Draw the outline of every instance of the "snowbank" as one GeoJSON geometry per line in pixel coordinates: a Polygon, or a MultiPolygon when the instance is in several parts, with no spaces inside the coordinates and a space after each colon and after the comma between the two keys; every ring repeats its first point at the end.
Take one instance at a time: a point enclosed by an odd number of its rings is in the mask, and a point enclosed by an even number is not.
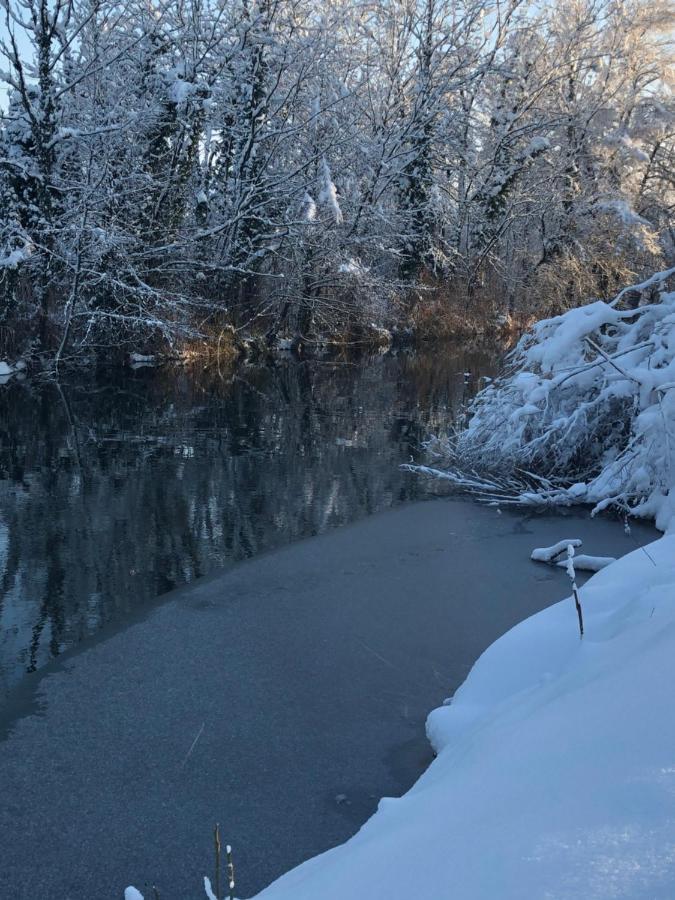
{"type": "Polygon", "coordinates": [[[675,476],[675,293],[664,288],[675,275],[675,267],[622,291],[611,303],[597,301],[536,324],[520,342],[511,357],[508,372],[480,392],[471,406],[468,427],[450,441],[437,441],[432,448],[448,471],[437,473],[482,496],[498,495],[519,503],[593,503],[598,511],[610,505],[631,514],[653,519],[662,530],[675,513],[675,491],[671,490],[675,476]]]}
{"type": "Polygon", "coordinates": [[[262,900],[391,900],[406,898],[474,900],[573,900],[597,898],[672,898],[675,894],[675,717],[671,714],[675,661],[675,533],[617,561],[594,576],[581,590],[586,627],[584,640],[579,639],[573,600],[568,599],[519,624],[484,653],[451,703],[430,714],[427,729],[439,757],[404,798],[382,800],[378,811],[353,839],[291,871],[257,896],[262,900]]]}

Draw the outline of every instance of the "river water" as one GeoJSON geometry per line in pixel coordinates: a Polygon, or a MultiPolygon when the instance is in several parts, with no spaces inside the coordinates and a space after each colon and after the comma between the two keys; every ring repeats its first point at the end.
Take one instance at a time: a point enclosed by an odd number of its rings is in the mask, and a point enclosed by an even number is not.
{"type": "MultiPolygon", "coordinates": [[[[400,463],[421,457],[421,441],[454,421],[482,376],[494,372],[495,357],[448,349],[429,355],[385,356],[358,362],[278,360],[273,366],[239,366],[232,372],[148,369],[52,384],[11,383],[0,389],[0,674],[8,697],[0,706],[0,894],[19,900],[36,897],[115,898],[132,882],[149,898],[155,883],[163,900],[198,896],[201,877],[212,868],[212,823],[236,846],[239,896],[250,896],[290,867],[350,837],[375,810],[381,796],[399,796],[413,784],[432,758],[423,730],[426,714],[456,690],[481,652],[514,624],[570,593],[565,571],[530,562],[531,548],[578,536],[589,553],[620,555],[651,539],[654,529],[641,525],[628,535],[619,521],[591,519],[583,508],[558,515],[485,507],[459,497],[414,503],[448,491],[447,483],[402,471],[400,463]]],[[[569,602],[569,627],[576,633],[576,612],[569,602]]]]}
{"type": "Polygon", "coordinates": [[[297,361],[289,357],[267,365],[241,365],[226,374],[210,369],[144,369],[68,379],[64,384],[11,382],[0,388],[0,696],[24,678],[107,623],[119,621],[149,599],[221,567],[297,539],[320,533],[377,511],[447,489],[444,485],[400,471],[399,464],[420,456],[420,441],[448,427],[483,375],[493,373],[496,355],[450,347],[431,354],[381,356],[359,361],[297,361]]]}

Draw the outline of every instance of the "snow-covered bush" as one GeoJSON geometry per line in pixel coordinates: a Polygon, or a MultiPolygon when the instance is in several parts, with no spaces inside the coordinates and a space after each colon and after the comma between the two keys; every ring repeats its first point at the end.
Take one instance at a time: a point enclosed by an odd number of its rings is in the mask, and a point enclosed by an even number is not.
{"type": "Polygon", "coordinates": [[[432,442],[430,449],[443,463],[441,474],[483,496],[499,495],[517,502],[546,503],[591,502],[597,510],[612,506],[639,516],[654,518],[663,529],[675,513],[675,293],[665,289],[675,273],[674,267],[620,292],[611,303],[597,301],[536,324],[511,353],[505,373],[477,395],[469,410],[468,426],[450,439],[432,442]]]}

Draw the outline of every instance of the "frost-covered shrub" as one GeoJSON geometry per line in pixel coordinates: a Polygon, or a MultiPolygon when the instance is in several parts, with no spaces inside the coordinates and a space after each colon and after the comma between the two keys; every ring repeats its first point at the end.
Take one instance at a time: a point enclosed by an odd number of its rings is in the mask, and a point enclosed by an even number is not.
{"type": "Polygon", "coordinates": [[[664,528],[675,513],[675,292],[665,291],[675,267],[623,291],[610,303],[598,301],[535,324],[510,355],[506,372],[477,395],[470,408],[468,426],[448,441],[436,441],[430,448],[446,462],[445,476],[475,491],[507,495],[519,502],[592,502],[597,510],[611,505],[640,516],[655,517],[658,525],[664,528]]]}

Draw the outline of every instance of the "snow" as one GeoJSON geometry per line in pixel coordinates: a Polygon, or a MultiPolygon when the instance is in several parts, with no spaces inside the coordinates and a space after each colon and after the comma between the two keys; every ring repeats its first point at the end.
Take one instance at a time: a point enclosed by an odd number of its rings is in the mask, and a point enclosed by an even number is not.
{"type": "Polygon", "coordinates": [[[144,900],[143,896],[138,890],[133,887],[127,887],[124,893],[124,900],[144,900]]]}
{"type": "Polygon", "coordinates": [[[26,368],[26,364],[21,360],[13,364],[0,360],[0,385],[6,384],[15,376],[20,379],[24,377],[24,371],[26,368]]]}
{"type": "Polygon", "coordinates": [[[342,224],[343,220],[343,215],[338,200],[336,187],[332,179],[330,168],[327,161],[324,156],[322,163],[323,187],[319,197],[320,202],[324,203],[330,211],[333,217],[335,224],[342,224]]]}
{"type": "Polygon", "coordinates": [[[604,142],[608,147],[617,146],[621,148],[626,156],[640,162],[645,163],[649,162],[649,154],[639,147],[637,142],[626,133],[625,130],[621,129],[609,134],[605,137],[604,142]]]}
{"type": "Polygon", "coordinates": [[[549,547],[536,548],[532,551],[530,559],[557,565],[563,568],[567,568],[569,573],[569,562],[573,556],[573,567],[570,577],[574,578],[574,569],[596,572],[615,561],[615,557],[603,557],[584,554],[578,555],[574,553],[575,548],[581,547],[582,541],[578,539],[564,539],[549,547]],[[564,554],[568,555],[566,559],[559,559],[564,554]]]}
{"type": "Polygon", "coordinates": [[[576,547],[580,547],[582,543],[581,539],[569,538],[564,539],[549,547],[541,548],[536,548],[533,550],[530,558],[535,561],[552,562],[562,554],[566,552],[569,546],[576,547]]]}
{"type": "Polygon", "coordinates": [[[151,367],[155,365],[157,361],[156,357],[153,355],[145,355],[134,352],[129,355],[129,360],[131,368],[136,369],[144,367],[151,367]]]}
{"type": "MultiPolygon", "coordinates": [[[[580,570],[597,572],[616,561],[616,557],[609,557],[593,556],[585,554],[574,555],[573,562],[573,566],[575,570],[580,570]]],[[[559,560],[556,564],[556,566],[568,568],[568,561],[559,560]]]]}
{"type": "Polygon", "coordinates": [[[317,206],[315,201],[311,195],[306,191],[303,198],[303,220],[308,223],[315,221],[317,214],[317,206]]]}
{"type": "Polygon", "coordinates": [[[650,223],[644,218],[638,215],[630,206],[626,200],[620,199],[598,201],[594,207],[600,211],[612,213],[619,217],[625,225],[641,225],[649,227],[650,223]]]}
{"type": "Polygon", "coordinates": [[[367,269],[363,267],[358,260],[352,258],[339,264],[338,271],[341,274],[346,274],[357,278],[367,274],[367,269]]]}
{"type": "Polygon", "coordinates": [[[169,71],[166,76],[167,82],[168,95],[173,102],[180,106],[184,105],[196,94],[198,87],[195,83],[185,78],[185,73],[181,70],[181,66],[169,71]]]}
{"type": "Polygon", "coordinates": [[[548,138],[541,136],[537,136],[531,140],[524,151],[524,155],[528,157],[532,157],[540,154],[551,148],[551,143],[548,138]]]}
{"type": "Polygon", "coordinates": [[[596,513],[611,506],[625,513],[654,519],[663,531],[675,512],[675,491],[672,480],[675,472],[675,389],[675,292],[662,289],[675,270],[670,269],[620,292],[612,302],[596,301],[536,324],[519,342],[505,374],[482,390],[471,405],[468,427],[454,439],[438,443],[433,449],[451,465],[446,477],[467,488],[471,480],[484,491],[491,489],[514,502],[536,504],[592,503],[596,513]]]}
{"type": "Polygon", "coordinates": [[[0,268],[15,269],[23,262],[29,258],[30,254],[29,250],[26,247],[21,249],[16,249],[0,257],[0,268]]]}

